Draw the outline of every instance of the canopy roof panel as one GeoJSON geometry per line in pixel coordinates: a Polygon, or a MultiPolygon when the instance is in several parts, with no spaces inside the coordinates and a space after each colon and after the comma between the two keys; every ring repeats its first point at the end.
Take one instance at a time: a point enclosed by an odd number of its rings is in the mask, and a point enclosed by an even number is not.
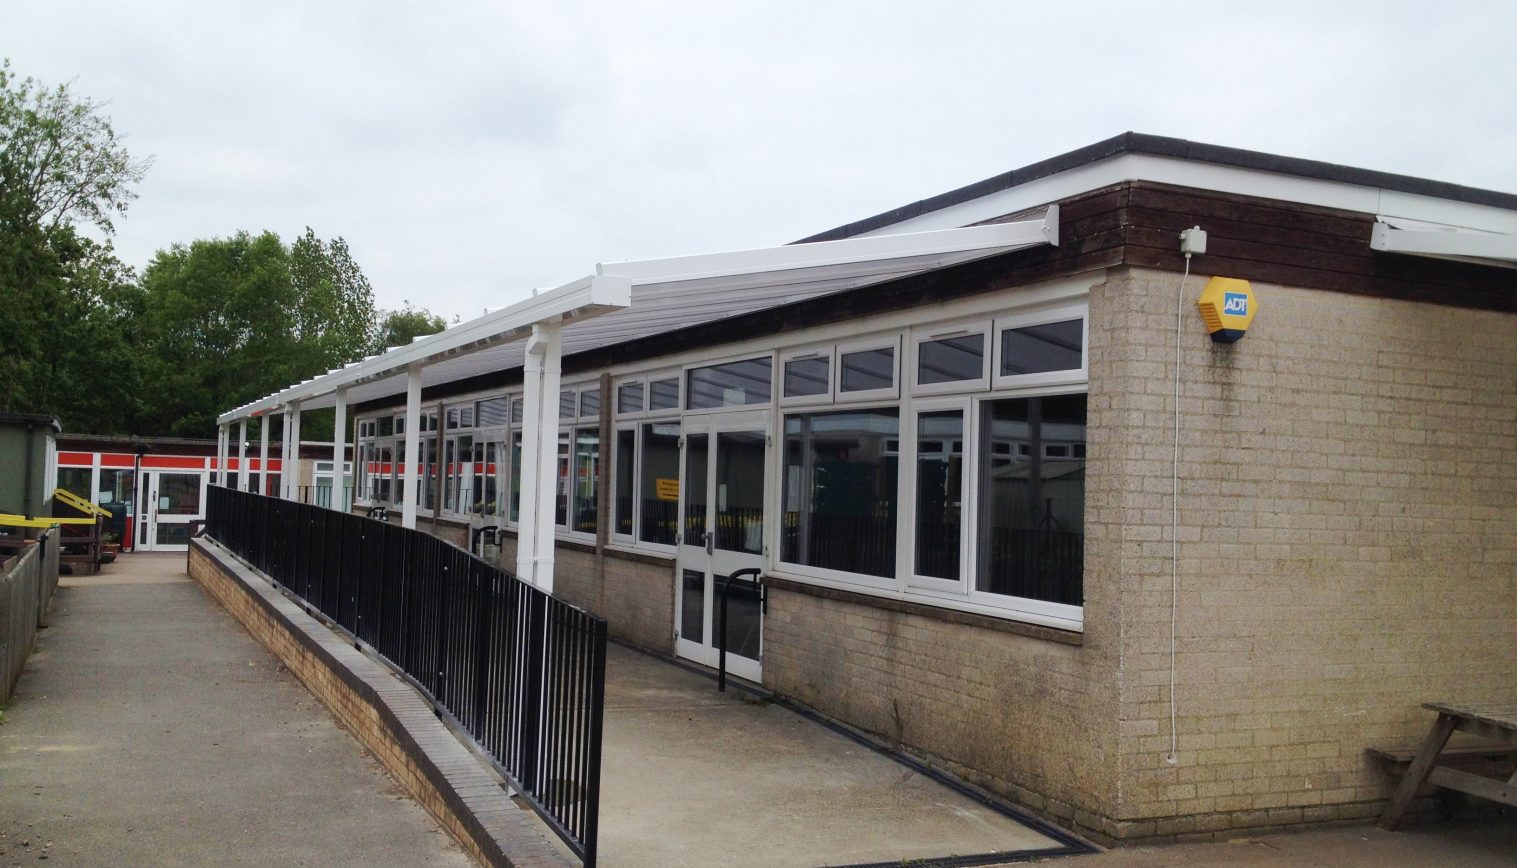
{"type": "Polygon", "coordinates": [[[333,406],[337,389],[344,389],[351,404],[402,394],[405,389],[404,372],[420,365],[423,388],[523,365],[523,343],[535,322],[564,322],[562,353],[566,355],[711,322],[1030,247],[1058,243],[1058,207],[1053,205],[1037,218],[1014,222],[651,260],[606,263],[596,266],[596,273],[499,310],[309,380],[222,414],[220,424],[282,410],[287,403],[298,400],[304,410],[333,406]]]}

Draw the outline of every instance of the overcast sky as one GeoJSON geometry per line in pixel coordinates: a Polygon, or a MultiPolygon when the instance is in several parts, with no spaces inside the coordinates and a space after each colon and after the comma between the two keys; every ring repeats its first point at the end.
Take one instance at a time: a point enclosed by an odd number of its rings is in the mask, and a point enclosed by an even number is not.
{"type": "Polygon", "coordinates": [[[140,269],[171,243],[268,228],[289,241],[309,224],[321,238],[345,237],[385,309],[410,301],[448,316],[470,317],[591,272],[596,262],[777,245],[1131,130],[1517,192],[1517,3],[1300,3],[761,2],[203,2],[0,0],[0,50],[16,71],[102,101],[133,154],[156,159],[114,242],[124,260],[140,269]]]}

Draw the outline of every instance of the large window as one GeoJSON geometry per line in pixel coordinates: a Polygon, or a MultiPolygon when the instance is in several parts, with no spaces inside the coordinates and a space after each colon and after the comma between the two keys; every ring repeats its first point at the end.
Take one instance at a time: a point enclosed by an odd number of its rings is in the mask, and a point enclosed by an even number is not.
{"type": "Polygon", "coordinates": [[[957,582],[960,576],[964,473],[964,415],[961,409],[921,412],[917,417],[916,480],[915,575],[957,582]]]}
{"type": "Polygon", "coordinates": [[[678,504],[680,487],[679,464],[679,446],[680,424],[676,421],[647,423],[641,425],[641,470],[638,530],[638,541],[670,546],[675,544],[678,531],[678,504]]]}
{"type": "Polygon", "coordinates": [[[1072,605],[1082,605],[1084,489],[1086,436],[1086,395],[1080,394],[984,401],[981,414],[977,591],[1072,605]]]}
{"type": "Polygon", "coordinates": [[[895,577],[897,455],[888,446],[899,438],[899,409],[890,408],[791,415],[785,418],[782,559],[789,563],[830,570],[884,577],[895,577]]]}
{"type": "Polygon", "coordinates": [[[767,403],[771,395],[771,358],[764,357],[692,369],[688,372],[687,409],[709,409],[767,403]]]}

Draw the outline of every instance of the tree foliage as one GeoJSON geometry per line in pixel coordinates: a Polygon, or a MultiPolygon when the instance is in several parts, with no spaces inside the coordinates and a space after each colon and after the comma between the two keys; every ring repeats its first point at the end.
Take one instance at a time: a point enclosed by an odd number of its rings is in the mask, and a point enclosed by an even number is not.
{"type": "Polygon", "coordinates": [[[401,309],[386,311],[379,320],[370,344],[370,354],[381,353],[390,348],[404,346],[412,342],[413,338],[442,332],[448,325],[443,318],[424,309],[416,308],[407,299],[401,309]]]}

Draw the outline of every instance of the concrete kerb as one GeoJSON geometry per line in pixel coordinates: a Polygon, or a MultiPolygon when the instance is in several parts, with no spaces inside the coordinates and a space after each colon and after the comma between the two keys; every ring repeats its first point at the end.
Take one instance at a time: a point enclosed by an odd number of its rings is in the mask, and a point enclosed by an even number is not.
{"type": "Polygon", "coordinates": [[[576,866],[501,787],[499,780],[434,713],[431,704],[382,664],[364,655],[217,542],[203,537],[192,540],[188,558],[188,573],[286,666],[379,761],[411,797],[428,809],[474,858],[491,866],[576,866]]]}

